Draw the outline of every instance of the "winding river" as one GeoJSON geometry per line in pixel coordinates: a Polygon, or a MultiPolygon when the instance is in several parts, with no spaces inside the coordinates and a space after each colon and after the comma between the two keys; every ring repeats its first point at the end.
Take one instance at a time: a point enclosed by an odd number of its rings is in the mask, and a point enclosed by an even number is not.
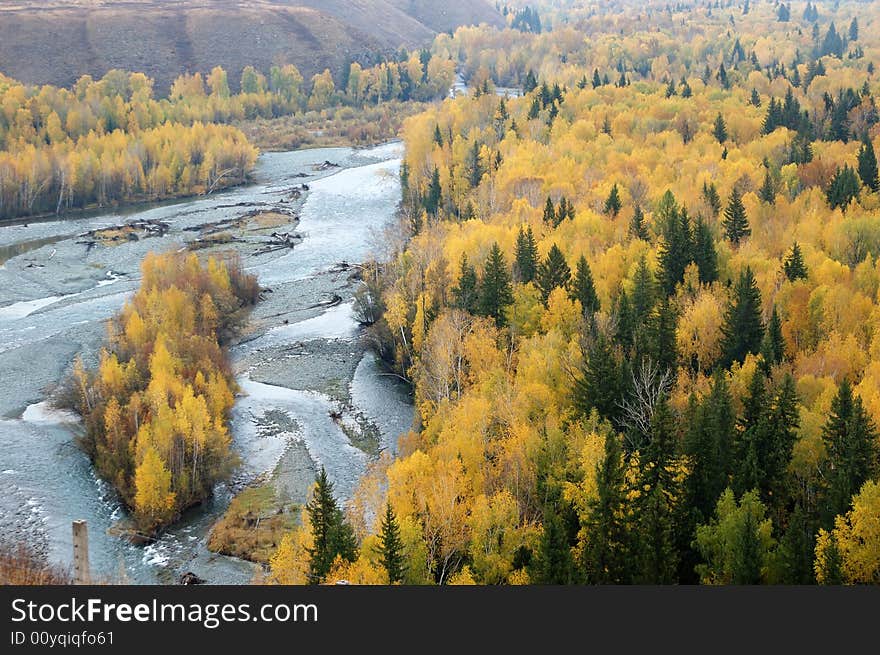
{"type": "Polygon", "coordinates": [[[207,533],[240,486],[270,474],[294,451],[302,454],[296,464],[308,474],[324,465],[341,499],[349,497],[371,456],[354,445],[333,412],[344,404],[350,420],[374,426],[381,448],[393,450],[397,435],[409,428],[414,413],[405,390],[382,373],[374,355],[358,344],[358,326],[344,292],[342,304],[323,303],[329,293],[351,288],[339,264],[363,261],[382,246],[381,230],[392,220],[398,199],[401,144],[391,143],[369,149],[336,148],[262,154],[251,185],[204,197],[119,212],[96,213],[75,218],[0,226],[0,532],[40,544],[52,561],[71,561],[70,524],[75,518],[88,521],[92,573],[96,578],[135,583],[172,583],[188,569],[212,583],[248,583],[256,571],[251,563],[210,553],[205,547],[207,533]],[[264,252],[268,230],[245,232],[235,244],[246,267],[273,293],[253,311],[254,334],[229,350],[242,392],[236,402],[232,425],[234,447],[243,461],[231,482],[218,485],[212,500],[192,511],[148,548],[136,547],[112,534],[112,527],[125,513],[110,487],[96,479],[87,459],[75,446],[76,418],[51,408],[48,399],[77,356],[93,365],[101,346],[106,322],[138,286],[139,262],[149,250],[182,249],[204,229],[252,212],[297,211],[300,221],[282,229],[295,229],[304,237],[294,248],[264,252]],[[90,231],[139,221],[161,221],[168,226],[164,235],[112,244],[92,243],[85,235],[90,231]],[[347,389],[330,392],[332,371],[298,362],[296,349],[334,352],[328,362],[353,360],[347,389]],[[283,417],[267,429],[268,417],[283,417]]]}

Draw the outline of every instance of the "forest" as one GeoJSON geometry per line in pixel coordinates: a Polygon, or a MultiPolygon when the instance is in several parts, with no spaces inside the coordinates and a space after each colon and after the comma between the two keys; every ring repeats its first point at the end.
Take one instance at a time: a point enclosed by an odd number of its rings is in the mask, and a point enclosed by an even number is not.
{"type": "MultiPolygon", "coordinates": [[[[366,69],[354,61],[337,84],[328,69],[306,82],[294,65],[275,65],[265,74],[248,65],[235,83],[230,82],[228,72],[217,65],[208,73],[181,74],[174,82],[167,98],[154,98],[153,81],[141,73],[110,70],[99,81],[83,75],[70,89],[28,86],[0,74],[0,219],[146,200],[207,193],[244,182],[256,163],[257,151],[238,127],[251,125],[255,120],[297,116],[315,123],[343,107],[361,111],[379,124],[354,126],[348,136],[356,142],[370,136],[389,135],[394,115],[406,111],[407,104],[444,97],[453,83],[455,63],[425,51],[405,52],[366,69]],[[390,117],[377,114],[376,108],[385,104],[395,109],[390,117]]],[[[296,146],[307,138],[300,135],[296,146]]]]}
{"type": "Polygon", "coordinates": [[[149,254],[142,263],[141,288],[108,325],[108,343],[95,370],[86,370],[78,360],[62,400],[82,417],[83,429],[80,444],[91,459],[99,476],[112,484],[131,511],[136,533],[149,536],[176,518],[185,509],[206,499],[213,491],[214,483],[228,475],[237,461],[230,447],[228,421],[236,387],[223,346],[240,324],[248,307],[256,302],[259,291],[255,278],[243,272],[236,258],[209,257],[203,264],[196,255],[149,254]]]}
{"type": "Polygon", "coordinates": [[[430,107],[404,123],[401,218],[410,239],[392,261],[376,263],[361,300],[378,317],[368,331],[390,366],[413,383],[420,426],[400,439],[398,457],[375,461],[347,508],[338,507],[322,474],[299,528],[287,535],[270,563],[277,583],[324,582],[438,584],[880,584],[880,183],[875,152],[880,140],[875,62],[880,53],[877,7],[858,2],[736,2],[507,3],[509,30],[468,27],[436,37],[433,53],[457,61],[474,92],[430,107]],[[520,98],[498,97],[493,88],[520,85],[520,98]]]}

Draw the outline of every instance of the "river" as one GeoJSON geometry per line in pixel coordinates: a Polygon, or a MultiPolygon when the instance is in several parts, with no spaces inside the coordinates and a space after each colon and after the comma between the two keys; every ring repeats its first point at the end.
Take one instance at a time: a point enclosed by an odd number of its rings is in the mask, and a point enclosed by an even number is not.
{"type": "Polygon", "coordinates": [[[260,155],[252,184],[209,196],[153,206],[0,227],[0,464],[0,532],[39,544],[53,562],[71,563],[71,520],[88,521],[92,575],[98,579],[139,583],[174,583],[182,572],[192,571],[212,583],[248,583],[256,568],[247,562],[207,552],[205,538],[236,490],[256,479],[274,478],[279,486],[300,494],[318,466],[325,467],[341,501],[347,499],[374,453],[351,440],[352,430],[373,430],[380,449],[393,451],[397,435],[411,427],[413,412],[406,389],[382,372],[374,355],[363,347],[349,301],[356,285],[345,263],[361,262],[382,248],[382,229],[392,221],[399,195],[398,172],[403,145],[395,142],[369,149],[329,148],[260,155]],[[86,457],[75,447],[76,417],[52,409],[48,401],[55,385],[67,375],[76,355],[94,365],[105,334],[105,324],[137,287],[140,261],[149,250],[178,250],[219,225],[237,239],[231,244],[241,255],[245,266],[269,290],[254,310],[246,337],[229,351],[242,393],[237,398],[232,421],[233,445],[243,462],[230,481],[217,486],[213,499],[191,511],[149,547],[136,547],[109,533],[125,512],[111,488],[96,478],[86,457]],[[103,244],[86,235],[95,230],[144,221],[160,221],[168,226],[164,235],[103,244]],[[303,238],[294,248],[264,252],[273,232],[298,232],[303,238]],[[297,213],[300,221],[288,221],[274,212],[297,213]]]}

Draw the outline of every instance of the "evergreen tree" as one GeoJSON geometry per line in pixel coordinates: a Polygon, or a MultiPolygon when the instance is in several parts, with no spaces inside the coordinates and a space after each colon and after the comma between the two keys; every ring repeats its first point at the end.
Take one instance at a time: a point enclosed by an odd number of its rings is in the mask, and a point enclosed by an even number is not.
{"type": "Polygon", "coordinates": [[[807,279],[808,273],[799,244],[795,241],[791,250],[783,262],[783,270],[789,281],[793,282],[799,279],[807,279]]]}
{"type": "Polygon", "coordinates": [[[572,584],[574,569],[565,521],[552,504],[548,503],[544,505],[543,518],[543,526],[533,573],[536,582],[540,584],[572,584]]]}
{"type": "Polygon", "coordinates": [[[724,212],[723,226],[725,230],[726,237],[735,245],[739,245],[742,239],[749,236],[751,232],[745,210],[739,190],[735,186],[732,191],[726,208],[724,212]]]}
{"type": "Polygon", "coordinates": [[[485,263],[483,277],[480,283],[478,305],[479,313],[484,316],[493,318],[499,328],[506,326],[507,322],[505,308],[513,303],[513,299],[510,276],[504,256],[496,241],[492,247],[485,263]]]}
{"type": "Polygon", "coordinates": [[[533,96],[533,97],[527,117],[530,121],[531,120],[537,119],[539,115],[541,110],[541,106],[540,97],[537,95],[533,96]]]}
{"type": "Polygon", "coordinates": [[[598,69],[596,68],[593,73],[592,80],[592,87],[595,89],[602,85],[602,82],[600,78],[598,69]]]}
{"type": "Polygon", "coordinates": [[[728,89],[730,85],[729,79],[723,61],[720,65],[718,72],[716,76],[723,88],[728,89]]]}
{"type": "Polygon", "coordinates": [[[529,69],[527,73],[523,84],[523,88],[524,94],[529,94],[537,88],[538,84],[537,79],[533,70],[529,69]]]}
{"type": "Polygon", "coordinates": [[[668,298],[663,298],[657,306],[655,313],[651,316],[648,333],[650,338],[649,347],[649,353],[651,357],[660,367],[661,371],[669,370],[675,373],[678,358],[676,337],[677,317],[675,309],[668,298]]]}
{"type": "Polygon", "coordinates": [[[675,500],[678,490],[672,469],[675,443],[675,424],[674,417],[666,399],[662,397],[656,404],[650,425],[650,439],[641,454],[639,477],[638,481],[640,494],[635,504],[637,546],[634,561],[636,574],[634,582],[642,584],[670,584],[675,582],[679,555],[676,549],[675,500]]]}
{"type": "Polygon", "coordinates": [[[693,232],[693,260],[698,267],[700,283],[709,284],[718,279],[718,268],[717,255],[710,227],[702,217],[698,215],[693,232]]]}
{"type": "Polygon", "coordinates": [[[761,296],[753,273],[750,267],[746,267],[739,277],[726,311],[722,328],[723,337],[722,346],[724,367],[728,366],[735,361],[742,362],[748,353],[757,353],[760,349],[764,331],[761,316],[761,296]]]}
{"type": "Polygon", "coordinates": [[[646,258],[643,254],[639,260],[633,281],[632,304],[634,320],[636,324],[642,324],[648,316],[656,301],[656,292],[654,278],[647,264],[646,258]]]}
{"type": "Polygon", "coordinates": [[[452,288],[452,292],[454,300],[454,306],[475,315],[478,310],[478,284],[476,270],[469,262],[466,254],[462,253],[460,264],[460,271],[458,284],[452,288]]]}
{"type": "Polygon", "coordinates": [[[761,542],[758,532],[758,524],[751,512],[747,511],[737,533],[733,552],[731,576],[731,583],[737,585],[755,585],[761,583],[763,562],[764,558],[762,552],[761,542]]]}
{"type": "Polygon", "coordinates": [[[681,94],[682,98],[690,98],[692,95],[692,90],[690,86],[687,81],[684,81],[682,85],[682,90],[681,94]]]}
{"type": "Polygon", "coordinates": [[[851,504],[852,496],[858,492],[863,484],[877,473],[878,446],[875,425],[863,405],[861,398],[853,395],[852,388],[848,380],[843,379],[831,404],[830,416],[823,428],[822,435],[828,456],[825,477],[827,487],[824,494],[825,523],[829,528],[834,516],[845,514],[851,504]]]}
{"type": "Polygon", "coordinates": [[[611,215],[613,217],[617,216],[621,208],[621,202],[617,184],[614,183],[608,197],[605,202],[604,209],[604,213],[611,215]]]}
{"type": "Polygon", "coordinates": [[[616,433],[606,435],[603,460],[596,468],[596,491],[590,502],[588,515],[583,528],[587,536],[582,555],[582,564],[587,582],[591,584],[623,584],[629,581],[628,541],[629,535],[625,521],[626,499],[625,471],[620,440],[616,433]]]}
{"type": "Polygon", "coordinates": [[[658,207],[658,214],[661,232],[663,238],[659,248],[660,284],[666,296],[674,294],[676,286],[683,280],[686,267],[691,263],[693,250],[690,223],[686,210],[679,208],[671,192],[667,191],[662,198],[658,207]]]}
{"type": "Polygon", "coordinates": [[[764,180],[758,194],[761,200],[769,204],[774,204],[776,195],[774,182],[768,168],[765,172],[764,180]]]}
{"type": "Polygon", "coordinates": [[[439,124],[435,124],[433,140],[438,146],[443,147],[443,139],[439,124]]]}
{"type": "Polygon", "coordinates": [[[309,581],[313,584],[321,583],[329,572],[333,563],[337,556],[352,562],[356,557],[356,542],[353,530],[345,520],[342,511],[338,507],[333,494],[333,487],[323,467],[316,479],[316,485],[311,498],[306,507],[310,522],[313,540],[313,547],[307,549],[309,557],[309,581]]]}
{"type": "Polygon", "coordinates": [[[716,140],[722,145],[728,138],[728,134],[725,122],[721,113],[719,112],[716,117],[715,122],[714,120],[713,134],[716,140]]]}
{"type": "Polygon", "coordinates": [[[632,307],[627,293],[625,289],[621,289],[616,301],[614,316],[616,320],[616,328],[614,334],[614,341],[623,348],[625,353],[628,353],[632,347],[634,342],[635,324],[632,307]]]}
{"type": "Polygon", "coordinates": [[[774,395],[766,416],[765,427],[759,433],[758,453],[762,461],[763,474],[760,487],[765,502],[778,515],[782,515],[787,505],[788,485],[788,468],[790,463],[799,425],[798,399],[794,380],[790,374],[786,374],[774,395]]]}
{"type": "Polygon", "coordinates": [[[427,213],[435,215],[438,213],[442,192],[440,180],[439,169],[435,166],[433,170],[431,180],[424,198],[423,204],[427,213]]]}
{"type": "Polygon", "coordinates": [[[854,17],[851,22],[849,28],[849,40],[854,41],[858,40],[859,36],[859,29],[858,22],[856,17],[854,17]]]}
{"type": "Polygon", "coordinates": [[[833,532],[829,536],[829,543],[818,558],[815,564],[816,577],[821,579],[823,585],[841,585],[844,583],[843,574],[843,562],[842,557],[836,537],[833,532]]]}
{"type": "Polygon", "coordinates": [[[863,184],[876,193],[880,189],[880,178],[878,178],[878,166],[873,144],[866,133],[862,141],[858,154],[858,173],[863,184]]]}
{"type": "Polygon", "coordinates": [[[737,430],[733,445],[734,462],[731,486],[737,497],[753,489],[758,489],[764,478],[762,454],[762,439],[766,433],[766,406],[768,399],[765,377],[762,371],[756,369],[751,377],[747,395],[743,400],[743,413],[737,423],[737,430]]]}
{"type": "Polygon", "coordinates": [[[860,186],[859,180],[854,170],[847,163],[842,169],[838,168],[836,173],[829,186],[826,192],[826,197],[830,208],[834,209],[839,207],[845,213],[848,206],[858,194],[860,186]]]}
{"type": "Polygon", "coordinates": [[[543,216],[543,220],[545,224],[552,227],[556,227],[558,224],[556,220],[556,213],[554,205],[550,196],[548,196],[545,204],[543,216]]]}
{"type": "Polygon", "coordinates": [[[541,294],[542,300],[546,306],[550,293],[556,288],[568,289],[571,276],[571,272],[563,254],[554,243],[545,260],[538,265],[535,280],[536,284],[541,294]]]}
{"type": "Polygon", "coordinates": [[[602,419],[607,420],[618,430],[621,426],[621,412],[619,404],[625,392],[623,369],[616,359],[612,345],[606,336],[599,334],[586,349],[583,365],[579,375],[575,376],[573,392],[574,406],[581,415],[587,418],[594,409],[602,419]]]}
{"type": "Polygon", "coordinates": [[[785,360],[786,347],[781,327],[781,323],[775,306],[774,306],[769,320],[764,338],[766,344],[766,349],[762,346],[762,352],[766,351],[769,358],[768,363],[772,365],[778,364],[785,360]]]}
{"type": "Polygon", "coordinates": [[[771,133],[778,127],[784,124],[783,114],[781,105],[775,98],[771,98],[768,107],[762,126],[762,133],[766,135],[771,133]]]}
{"type": "Polygon", "coordinates": [[[668,98],[677,95],[676,87],[674,81],[670,79],[667,86],[665,93],[665,97],[668,98]]]}
{"type": "Polygon", "coordinates": [[[571,285],[570,296],[573,300],[579,300],[585,317],[591,317],[599,310],[600,306],[599,300],[597,295],[591,270],[586,258],[582,255],[577,261],[575,275],[571,285]]]}
{"type": "Polygon", "coordinates": [[[780,542],[777,556],[778,560],[779,572],[776,577],[780,583],[791,585],[807,585],[815,582],[813,567],[815,544],[815,530],[801,504],[799,502],[790,516],[788,525],[780,542]]]}
{"type": "Polygon", "coordinates": [[[480,145],[478,141],[474,141],[473,145],[470,151],[467,162],[467,177],[471,188],[476,188],[479,184],[485,171],[481,161],[480,145]]]}
{"type": "Polygon", "coordinates": [[[537,258],[538,254],[536,242],[530,225],[528,225],[525,231],[520,225],[516,243],[515,260],[515,267],[516,279],[520,282],[524,284],[531,282],[535,278],[537,267],[537,258]]]}
{"type": "Polygon", "coordinates": [[[650,238],[648,232],[645,222],[643,210],[637,205],[635,208],[629,227],[629,232],[632,237],[646,241],[650,238]]]}
{"type": "Polygon", "coordinates": [[[381,562],[388,576],[389,583],[394,584],[403,582],[405,571],[405,563],[402,542],[396,516],[389,501],[386,505],[385,514],[381,522],[379,537],[378,553],[381,558],[381,562]]]}
{"type": "Polygon", "coordinates": [[[721,200],[714,183],[703,182],[702,196],[712,211],[713,216],[717,216],[721,209],[722,205],[721,200]]]}

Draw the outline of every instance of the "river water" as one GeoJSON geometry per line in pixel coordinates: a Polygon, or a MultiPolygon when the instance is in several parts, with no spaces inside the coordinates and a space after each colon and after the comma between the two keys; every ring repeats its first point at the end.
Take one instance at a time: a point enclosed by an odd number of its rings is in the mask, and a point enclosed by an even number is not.
{"type": "Polygon", "coordinates": [[[261,366],[281,367],[289,378],[297,379],[296,361],[286,362],[284,353],[294,344],[325,343],[359,358],[348,391],[352,410],[377,428],[381,448],[393,450],[397,436],[412,423],[412,408],[405,391],[382,371],[374,355],[357,347],[358,327],[346,301],[327,310],[311,309],[330,283],[330,271],[341,262],[360,262],[381,246],[380,232],[392,219],[399,196],[400,143],[392,143],[365,150],[337,148],[263,154],[258,161],[254,184],[205,197],[132,210],[0,227],[0,532],[41,544],[51,560],[70,564],[72,519],[88,521],[92,574],[99,578],[136,583],[171,583],[186,569],[217,583],[247,583],[255,572],[250,563],[209,553],[204,546],[207,533],[238,487],[272,470],[294,443],[306,450],[311,468],[324,465],[342,500],[350,495],[369,460],[329,415],[340,403],[325,392],[292,384],[267,384],[261,366]],[[255,338],[230,349],[241,390],[233,415],[233,445],[243,461],[232,483],[218,485],[213,499],[187,514],[150,547],[136,547],[109,533],[124,512],[111,488],[96,478],[86,457],[75,447],[76,417],[52,409],[47,400],[78,354],[88,364],[94,363],[105,333],[105,324],[137,287],[140,261],[149,250],[181,249],[198,234],[198,227],[239,217],[246,210],[298,209],[301,220],[296,228],[305,238],[293,249],[260,254],[257,247],[266,235],[244,236],[239,247],[246,268],[274,293],[267,308],[253,312],[265,325],[255,338]],[[91,230],[142,220],[161,220],[169,225],[166,235],[113,245],[89,245],[83,235],[91,230]],[[289,428],[266,430],[266,415],[289,417],[289,428]],[[300,205],[290,200],[289,190],[304,182],[311,187],[300,205]],[[291,312],[291,320],[269,320],[276,308],[291,312]],[[317,167],[326,160],[339,167],[317,167]]]}

